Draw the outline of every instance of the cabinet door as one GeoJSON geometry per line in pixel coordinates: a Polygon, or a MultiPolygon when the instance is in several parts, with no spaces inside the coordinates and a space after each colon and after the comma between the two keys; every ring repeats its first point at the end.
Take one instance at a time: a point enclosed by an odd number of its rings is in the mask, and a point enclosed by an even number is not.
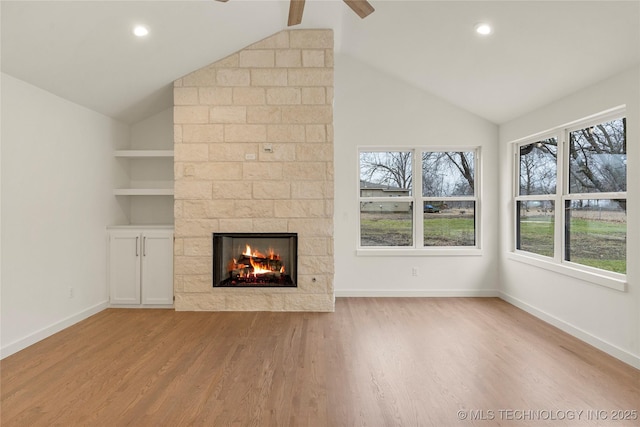
{"type": "Polygon", "coordinates": [[[109,272],[110,300],[112,304],[140,304],[140,279],[141,275],[140,262],[141,237],[139,233],[134,231],[122,231],[110,231],[109,258],[109,272]]]}
{"type": "Polygon", "coordinates": [[[142,304],[173,304],[173,233],[170,231],[145,231],[142,235],[142,304]]]}

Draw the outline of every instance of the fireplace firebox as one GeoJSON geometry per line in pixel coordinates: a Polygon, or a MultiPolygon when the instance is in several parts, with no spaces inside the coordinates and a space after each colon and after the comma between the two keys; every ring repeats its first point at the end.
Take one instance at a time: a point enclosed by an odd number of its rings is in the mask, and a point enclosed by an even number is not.
{"type": "Polygon", "coordinates": [[[297,233],[212,233],[213,241],[213,287],[297,287],[297,233]]]}

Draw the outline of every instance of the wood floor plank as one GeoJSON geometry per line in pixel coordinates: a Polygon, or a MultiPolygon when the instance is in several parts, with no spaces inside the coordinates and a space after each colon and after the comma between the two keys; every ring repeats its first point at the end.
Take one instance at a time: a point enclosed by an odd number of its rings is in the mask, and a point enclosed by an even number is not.
{"type": "Polygon", "coordinates": [[[640,371],[627,365],[500,300],[491,298],[338,298],[335,313],[202,312],[108,309],[1,361],[0,421],[2,426],[284,426],[491,426],[496,425],[639,426],[638,418],[625,420],[595,419],[616,410],[640,411],[640,371]],[[542,419],[554,415],[572,416],[564,419],[542,419]],[[460,420],[458,410],[470,418],[460,420]]]}

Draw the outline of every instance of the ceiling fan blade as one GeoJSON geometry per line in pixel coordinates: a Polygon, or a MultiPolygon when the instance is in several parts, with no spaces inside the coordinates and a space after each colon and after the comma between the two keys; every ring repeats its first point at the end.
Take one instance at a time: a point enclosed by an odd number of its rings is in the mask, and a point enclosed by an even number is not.
{"type": "Polygon", "coordinates": [[[370,14],[375,11],[375,10],[367,0],[343,0],[360,18],[365,18],[370,14]]]}
{"type": "Polygon", "coordinates": [[[222,2],[226,2],[229,0],[215,0],[217,1],[222,2]]]}
{"type": "Polygon", "coordinates": [[[305,0],[290,0],[290,4],[288,20],[288,26],[296,25],[301,23],[302,19],[303,12],[304,10],[305,0]]]}

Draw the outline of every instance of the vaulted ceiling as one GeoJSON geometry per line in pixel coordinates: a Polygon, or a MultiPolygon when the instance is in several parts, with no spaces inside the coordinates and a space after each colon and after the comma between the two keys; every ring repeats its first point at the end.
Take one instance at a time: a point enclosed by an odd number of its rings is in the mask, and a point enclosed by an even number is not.
{"type": "MultiPolygon", "coordinates": [[[[362,20],[340,0],[307,0],[301,25],[288,28],[334,28],[338,69],[340,55],[349,55],[400,80],[441,97],[498,125],[640,63],[640,0],[620,1],[454,1],[370,1],[376,11],[362,20]],[[482,38],[474,33],[474,25],[483,20],[494,26],[494,34],[482,38]]],[[[1,47],[2,71],[69,100],[125,122],[133,123],[171,106],[171,81],[287,27],[289,0],[169,1],[2,1],[1,5],[1,47]],[[137,22],[147,25],[151,33],[145,38],[135,38],[130,31],[137,22]]]]}

